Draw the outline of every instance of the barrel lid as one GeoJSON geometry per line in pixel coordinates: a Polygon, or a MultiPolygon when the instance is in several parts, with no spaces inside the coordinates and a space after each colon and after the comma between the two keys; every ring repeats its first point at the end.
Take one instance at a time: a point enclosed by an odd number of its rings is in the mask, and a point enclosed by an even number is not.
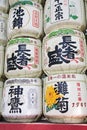
{"type": "Polygon", "coordinates": [[[7,45],[12,45],[16,44],[21,43],[31,44],[32,42],[32,44],[41,46],[41,41],[38,39],[26,37],[22,37],[18,38],[14,38],[8,41],[7,45]]]}
{"type": "Polygon", "coordinates": [[[74,35],[75,37],[75,35],[79,37],[85,38],[84,33],[80,31],[72,29],[66,28],[61,29],[63,28],[56,30],[50,33],[44,37],[43,42],[45,39],[49,39],[53,37],[59,36],[62,35],[60,36],[65,35],[74,35]]]}
{"type": "Polygon", "coordinates": [[[41,4],[38,3],[33,1],[27,0],[24,0],[16,2],[9,7],[12,8],[19,5],[24,5],[28,4],[28,5],[37,7],[42,9],[42,8],[41,4]]]}

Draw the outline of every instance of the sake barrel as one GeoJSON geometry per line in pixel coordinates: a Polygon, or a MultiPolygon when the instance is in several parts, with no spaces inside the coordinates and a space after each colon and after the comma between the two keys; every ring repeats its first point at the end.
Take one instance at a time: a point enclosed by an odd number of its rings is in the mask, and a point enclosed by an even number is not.
{"type": "Polygon", "coordinates": [[[40,71],[42,71],[41,62],[41,41],[37,39],[31,38],[26,38],[20,37],[22,38],[17,38],[11,39],[8,43],[7,48],[6,46],[5,61],[5,66],[4,73],[7,78],[22,77],[38,77],[40,76],[42,72],[40,71]]]}
{"type": "Polygon", "coordinates": [[[54,31],[47,35],[46,36],[43,41],[42,50],[42,67],[45,73],[48,75],[56,74],[61,73],[84,73],[84,72],[86,68],[87,61],[86,54],[87,56],[86,49],[86,44],[85,35],[81,32],[76,30],[68,29],[61,29],[54,31]]]}
{"type": "Polygon", "coordinates": [[[17,2],[22,1],[32,1],[40,3],[42,3],[42,0],[9,0],[9,2],[10,6],[11,6],[17,2]]]}
{"type": "Polygon", "coordinates": [[[2,108],[2,115],[6,121],[13,122],[32,122],[38,120],[39,116],[40,117],[42,113],[42,93],[41,80],[38,78],[13,78],[9,79],[5,82],[3,91],[2,108]]]}
{"type": "Polygon", "coordinates": [[[0,0],[0,10],[6,13],[8,13],[9,5],[8,0],[0,0]]]}
{"type": "Polygon", "coordinates": [[[0,12],[0,42],[4,45],[6,45],[7,41],[7,26],[8,14],[6,14],[1,11],[0,12]]]}
{"type": "Polygon", "coordinates": [[[43,31],[41,30],[43,30],[42,27],[42,6],[38,3],[30,1],[20,1],[16,3],[10,8],[9,14],[7,26],[7,33],[8,39],[11,39],[15,37],[26,36],[34,37],[35,38],[39,38],[41,35],[43,31]]]}
{"type": "Polygon", "coordinates": [[[82,74],[58,74],[56,75],[52,75],[45,78],[44,81],[43,101],[43,110],[44,116],[49,120],[47,121],[58,123],[83,123],[87,122],[87,79],[86,75],[82,74]]]}
{"type": "Polygon", "coordinates": [[[65,28],[71,28],[79,30],[84,31],[86,27],[85,11],[84,2],[84,0],[60,0],[62,1],[58,0],[46,0],[45,6],[44,9],[44,30],[46,34],[51,33],[49,32],[56,30],[54,29],[65,28]]]}

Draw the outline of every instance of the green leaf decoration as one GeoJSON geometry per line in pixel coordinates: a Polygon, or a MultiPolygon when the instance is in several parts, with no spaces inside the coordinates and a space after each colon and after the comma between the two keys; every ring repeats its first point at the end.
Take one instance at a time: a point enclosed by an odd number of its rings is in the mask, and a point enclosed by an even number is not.
{"type": "Polygon", "coordinates": [[[46,108],[46,112],[48,112],[53,109],[54,106],[50,107],[47,106],[46,108]]]}
{"type": "Polygon", "coordinates": [[[78,19],[78,16],[74,15],[71,14],[70,17],[75,20],[78,19]]]}
{"type": "Polygon", "coordinates": [[[74,15],[71,17],[75,20],[78,19],[78,16],[74,15]]]}
{"type": "Polygon", "coordinates": [[[28,4],[33,6],[33,2],[32,1],[28,1],[24,0],[26,1],[19,1],[9,7],[12,8],[18,5],[23,5],[28,4]]]}
{"type": "Polygon", "coordinates": [[[48,112],[53,109],[58,110],[58,104],[53,104],[52,107],[48,107],[47,105],[46,110],[46,112],[48,112]]]}
{"type": "Polygon", "coordinates": [[[70,34],[74,34],[76,33],[72,30],[74,29],[60,29],[56,31],[50,33],[48,37],[51,38],[51,37],[60,35],[65,34],[63,35],[70,34]]]}
{"type": "Polygon", "coordinates": [[[47,24],[50,20],[50,19],[49,16],[46,20],[47,24]]]}

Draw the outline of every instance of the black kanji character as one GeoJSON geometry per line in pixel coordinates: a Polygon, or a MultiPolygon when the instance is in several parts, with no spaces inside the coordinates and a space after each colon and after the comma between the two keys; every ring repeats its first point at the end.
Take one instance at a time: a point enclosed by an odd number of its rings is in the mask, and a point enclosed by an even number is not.
{"type": "Polygon", "coordinates": [[[58,64],[62,64],[63,62],[68,63],[71,61],[67,59],[62,56],[62,49],[60,48],[58,48],[57,44],[55,47],[55,50],[50,52],[48,52],[49,62],[49,67],[51,67],[53,65],[58,64]]]}
{"type": "Polygon", "coordinates": [[[21,26],[22,28],[23,22],[24,11],[19,5],[19,8],[18,9],[14,9],[14,13],[13,18],[14,19],[13,22],[13,29],[16,27],[20,28],[21,26]]]}
{"type": "Polygon", "coordinates": [[[18,65],[17,64],[16,59],[17,61],[17,56],[14,55],[14,53],[12,53],[12,57],[11,58],[7,58],[7,72],[11,70],[16,70],[17,68],[21,70],[22,69],[24,68],[18,65]]]}

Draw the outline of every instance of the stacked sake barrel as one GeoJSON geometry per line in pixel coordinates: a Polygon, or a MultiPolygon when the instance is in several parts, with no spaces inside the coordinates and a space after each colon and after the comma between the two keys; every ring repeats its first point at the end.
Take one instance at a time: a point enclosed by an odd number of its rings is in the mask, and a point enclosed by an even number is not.
{"type": "Polygon", "coordinates": [[[2,108],[2,115],[6,121],[13,122],[30,122],[35,121],[41,116],[42,112],[42,85],[40,77],[42,72],[41,61],[41,42],[40,38],[43,32],[42,21],[43,9],[41,3],[40,5],[41,1],[36,0],[32,1],[28,0],[9,0],[10,7],[8,20],[7,27],[7,32],[8,42],[6,48],[5,56],[5,60],[4,73],[7,78],[4,85],[3,95],[2,108]]]}
{"type": "Polygon", "coordinates": [[[0,3],[0,120],[1,118],[1,103],[2,97],[3,83],[3,79],[4,81],[3,77],[4,63],[4,58],[5,48],[7,41],[7,25],[8,13],[9,3],[8,5],[8,0],[1,0],[0,3]]]}
{"type": "Polygon", "coordinates": [[[87,78],[85,74],[85,71],[87,67],[87,57],[86,42],[84,33],[83,33],[86,29],[86,23],[85,12],[84,1],[82,0],[46,0],[45,6],[44,9],[44,30],[46,35],[43,40],[42,51],[42,66],[43,70],[47,76],[44,80],[44,85],[43,98],[44,96],[43,105],[43,112],[48,121],[60,123],[82,123],[87,122],[87,118],[86,120],[87,114],[87,78]]]}

